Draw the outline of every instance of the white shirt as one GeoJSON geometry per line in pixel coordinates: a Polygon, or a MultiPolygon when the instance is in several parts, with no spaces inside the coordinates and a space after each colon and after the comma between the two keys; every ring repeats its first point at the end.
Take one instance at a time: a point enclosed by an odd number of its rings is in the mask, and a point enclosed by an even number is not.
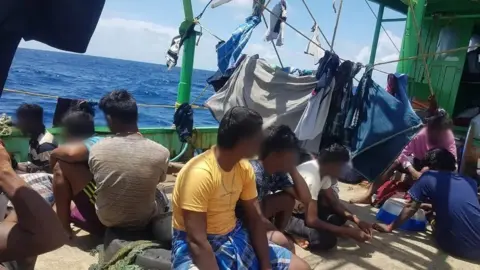
{"type": "MultiPolygon", "coordinates": [[[[309,189],[312,199],[316,201],[319,193],[321,190],[325,190],[332,187],[332,182],[337,182],[329,176],[325,176],[321,177],[320,174],[320,167],[317,160],[312,160],[304,163],[296,167],[301,176],[302,175],[309,189]]],[[[303,205],[297,201],[294,212],[298,213],[302,213],[304,209],[303,205]]]]}

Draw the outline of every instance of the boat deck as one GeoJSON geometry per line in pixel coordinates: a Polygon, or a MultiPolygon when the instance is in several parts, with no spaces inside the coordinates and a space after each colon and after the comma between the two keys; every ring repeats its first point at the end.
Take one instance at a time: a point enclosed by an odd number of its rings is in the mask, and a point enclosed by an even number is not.
{"type": "MultiPolygon", "coordinates": [[[[402,269],[480,269],[479,265],[463,261],[449,256],[435,248],[434,243],[429,236],[430,232],[416,233],[396,232],[392,234],[385,234],[375,233],[371,242],[362,244],[346,239],[340,239],[337,250],[326,253],[314,254],[297,247],[296,253],[303,258],[315,269],[359,269],[380,270],[387,269],[391,270],[402,269]]],[[[84,270],[97,261],[97,256],[89,253],[100,241],[80,230],[77,237],[72,245],[66,245],[59,249],[39,257],[35,268],[39,270],[54,270],[58,269],[79,270],[84,270]]],[[[349,205],[350,209],[361,218],[370,222],[374,222],[377,209],[367,206],[349,205]]],[[[364,187],[348,185],[339,183],[341,200],[346,201],[364,191],[364,187]]],[[[170,175],[164,185],[169,194],[173,188],[175,177],[170,175]]]]}

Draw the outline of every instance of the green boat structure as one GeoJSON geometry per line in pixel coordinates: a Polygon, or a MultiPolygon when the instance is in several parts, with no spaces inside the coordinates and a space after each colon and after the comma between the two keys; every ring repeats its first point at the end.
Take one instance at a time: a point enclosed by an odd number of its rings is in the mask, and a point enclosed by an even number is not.
{"type": "MultiPolygon", "coordinates": [[[[381,65],[398,62],[397,72],[409,75],[408,94],[415,109],[421,111],[428,107],[429,99],[434,98],[440,107],[444,108],[454,118],[464,110],[476,105],[471,102],[476,98],[480,99],[479,82],[464,80],[465,62],[471,49],[477,49],[478,43],[472,45],[470,41],[475,32],[480,35],[480,1],[473,0],[365,0],[366,4],[374,3],[378,4],[378,12],[373,12],[377,19],[375,24],[369,64],[381,71],[381,65]],[[405,21],[405,29],[398,59],[381,63],[376,62],[377,47],[383,23],[405,21]],[[454,34],[452,47],[438,49],[446,27],[454,34]],[[391,9],[405,16],[401,18],[384,18],[384,9],[391,9]]],[[[373,248],[362,247],[354,251],[344,247],[335,254],[322,257],[307,252],[299,255],[304,258],[316,269],[473,269],[477,266],[451,258],[435,249],[432,241],[423,233],[412,241],[401,233],[397,235],[387,235],[377,236],[372,242],[373,248]],[[389,246],[390,242],[398,242],[398,246],[389,246]]],[[[194,127],[193,135],[187,144],[180,142],[175,127],[141,128],[141,134],[169,148],[172,161],[186,161],[194,155],[197,150],[207,149],[216,143],[217,127],[194,127]]],[[[179,29],[179,33],[185,37],[183,44],[183,54],[176,106],[191,102],[191,88],[197,35],[185,35],[199,23],[194,15],[191,0],[182,0],[185,18],[179,29]]],[[[27,160],[28,140],[16,129],[0,125],[0,131],[5,127],[7,134],[0,132],[0,138],[4,141],[9,152],[14,153],[18,160],[27,160]]],[[[480,153],[475,146],[474,130],[468,121],[455,128],[455,135],[465,142],[465,156],[473,171],[480,153]]],[[[341,186],[343,200],[353,197],[360,192],[358,188],[341,186]]],[[[372,216],[373,209],[356,207],[355,211],[364,216],[372,216]]],[[[39,269],[66,269],[64,265],[57,267],[40,262],[39,269]]],[[[98,134],[108,136],[109,130],[105,127],[96,127],[98,134]]],[[[342,5],[348,5],[348,1],[336,0],[341,8],[336,13],[340,14],[342,5]]],[[[48,130],[55,135],[60,135],[60,128],[53,128],[48,130]]],[[[50,259],[59,259],[61,255],[50,255],[50,259]]],[[[262,1],[267,6],[265,11],[269,11],[268,2],[262,1]]],[[[87,257],[81,255],[79,261],[87,257]]],[[[252,0],[253,4],[261,0],[252,0]]]]}

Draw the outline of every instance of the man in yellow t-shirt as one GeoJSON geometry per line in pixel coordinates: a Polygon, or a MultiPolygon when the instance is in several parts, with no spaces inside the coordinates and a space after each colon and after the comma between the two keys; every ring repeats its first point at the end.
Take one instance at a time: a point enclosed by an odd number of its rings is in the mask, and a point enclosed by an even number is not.
{"type": "Polygon", "coordinates": [[[283,247],[268,243],[265,228],[261,218],[261,212],[258,204],[254,170],[246,159],[257,154],[262,140],[262,117],[255,111],[242,107],[234,107],[226,112],[219,126],[216,146],[191,160],[184,166],[178,175],[172,197],[174,226],[172,256],[173,269],[203,269],[207,270],[224,269],[310,269],[308,264],[283,247]],[[246,230],[235,216],[235,207],[238,202],[244,206],[246,230]]]}

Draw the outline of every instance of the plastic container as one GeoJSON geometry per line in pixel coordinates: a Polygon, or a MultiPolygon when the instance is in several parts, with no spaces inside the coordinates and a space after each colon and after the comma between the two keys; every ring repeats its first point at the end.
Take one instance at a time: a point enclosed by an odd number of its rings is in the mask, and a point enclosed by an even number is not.
{"type": "MultiPolygon", "coordinates": [[[[376,216],[377,220],[378,220],[386,224],[390,224],[398,217],[406,203],[405,199],[397,198],[389,198],[384,204],[378,212],[376,216]]],[[[425,216],[425,212],[421,209],[419,209],[414,216],[410,218],[410,219],[400,226],[400,229],[408,231],[425,231],[426,229],[427,221],[425,216]]]]}

